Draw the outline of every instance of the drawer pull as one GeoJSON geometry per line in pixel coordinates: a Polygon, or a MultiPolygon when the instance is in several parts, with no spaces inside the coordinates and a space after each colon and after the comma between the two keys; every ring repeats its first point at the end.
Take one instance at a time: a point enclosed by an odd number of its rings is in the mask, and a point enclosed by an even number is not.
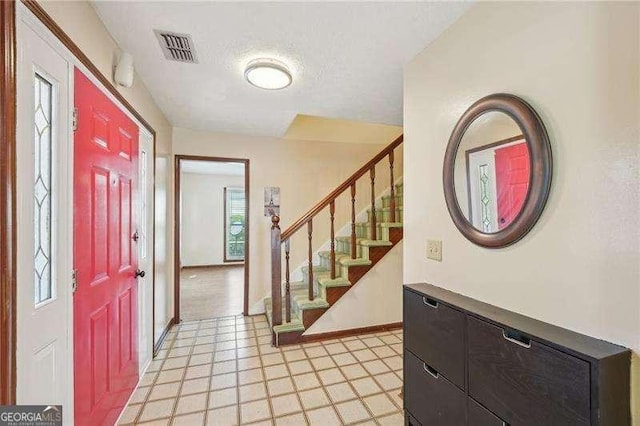
{"type": "Polygon", "coordinates": [[[531,348],[531,343],[530,339],[520,334],[519,332],[511,330],[503,330],[503,337],[507,340],[520,346],[526,348],[531,348]]]}
{"type": "Polygon", "coordinates": [[[422,296],[423,304],[424,304],[433,308],[438,308],[438,301],[422,296]]]}
{"type": "Polygon", "coordinates": [[[423,363],[423,367],[424,371],[425,371],[432,376],[437,379],[439,378],[439,374],[436,370],[429,366],[425,363],[423,363]]]}

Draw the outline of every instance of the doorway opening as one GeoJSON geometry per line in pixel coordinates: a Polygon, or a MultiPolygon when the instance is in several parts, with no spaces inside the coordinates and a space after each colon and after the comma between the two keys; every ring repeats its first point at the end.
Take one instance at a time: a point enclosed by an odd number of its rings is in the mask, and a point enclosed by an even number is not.
{"type": "Polygon", "coordinates": [[[177,321],[192,321],[248,313],[249,196],[249,160],[198,156],[176,156],[176,220],[175,317],[177,321]]]}

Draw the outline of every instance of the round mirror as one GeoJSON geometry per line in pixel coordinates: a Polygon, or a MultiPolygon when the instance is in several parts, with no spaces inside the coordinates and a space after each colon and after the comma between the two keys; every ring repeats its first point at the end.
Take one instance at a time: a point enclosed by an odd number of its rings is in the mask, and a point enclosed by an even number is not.
{"type": "Polygon", "coordinates": [[[541,121],[533,109],[521,99],[511,95],[497,94],[482,99],[472,105],[463,115],[457,124],[451,136],[445,157],[443,176],[446,202],[450,213],[458,229],[471,241],[484,247],[502,247],[513,243],[523,237],[537,221],[544,207],[549,191],[551,179],[551,152],[548,137],[541,121]]]}

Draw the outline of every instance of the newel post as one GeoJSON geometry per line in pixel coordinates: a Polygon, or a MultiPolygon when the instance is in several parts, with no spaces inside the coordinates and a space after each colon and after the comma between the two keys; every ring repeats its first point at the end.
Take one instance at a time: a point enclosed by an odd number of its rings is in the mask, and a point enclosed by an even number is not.
{"type": "Polygon", "coordinates": [[[282,280],[281,276],[282,272],[281,257],[281,230],[279,224],[280,218],[276,215],[272,215],[271,240],[271,263],[272,295],[272,325],[282,325],[282,280]]]}

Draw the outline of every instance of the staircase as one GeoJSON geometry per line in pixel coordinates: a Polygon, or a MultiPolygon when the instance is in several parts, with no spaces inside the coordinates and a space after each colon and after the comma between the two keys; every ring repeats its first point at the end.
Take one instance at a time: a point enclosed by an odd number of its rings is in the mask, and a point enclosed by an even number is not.
{"type": "Polygon", "coordinates": [[[403,238],[403,183],[393,184],[389,190],[389,194],[376,200],[375,193],[375,178],[376,164],[388,157],[389,163],[390,182],[394,182],[394,149],[403,142],[400,136],[285,231],[281,233],[278,215],[272,217],[271,243],[272,254],[272,295],[264,300],[267,317],[272,330],[273,344],[277,346],[298,343],[304,340],[303,333],[360,280],[403,238]],[[303,281],[290,282],[290,236],[306,226],[309,243],[307,265],[302,268],[303,281]],[[319,264],[313,264],[313,220],[316,215],[328,207],[330,215],[330,250],[318,252],[319,264]],[[336,198],[347,191],[350,188],[351,204],[351,235],[335,237],[334,220],[336,198]],[[356,181],[368,173],[371,186],[370,202],[366,222],[357,222],[355,209],[356,181]],[[281,278],[283,248],[285,256],[285,280],[281,278]]]}

